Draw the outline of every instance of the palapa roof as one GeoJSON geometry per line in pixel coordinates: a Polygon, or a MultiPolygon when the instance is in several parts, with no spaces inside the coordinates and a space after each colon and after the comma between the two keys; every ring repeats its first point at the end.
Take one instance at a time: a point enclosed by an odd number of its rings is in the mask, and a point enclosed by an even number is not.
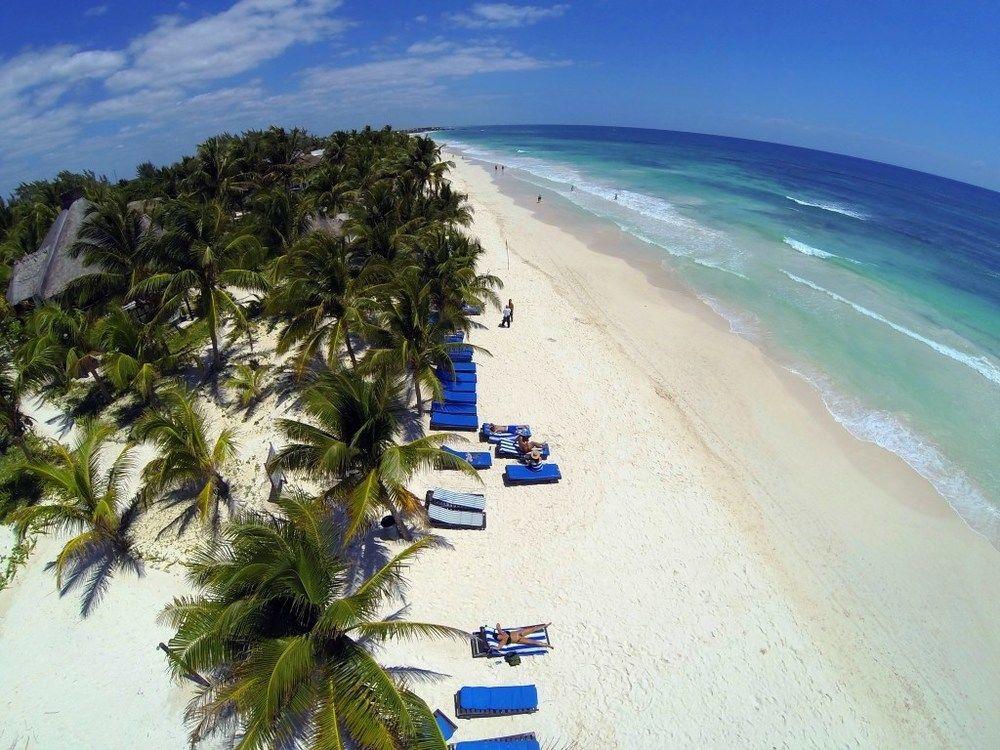
{"type": "Polygon", "coordinates": [[[45,301],[57,295],[65,289],[70,282],[89,272],[82,256],[74,258],[70,250],[76,240],[90,206],[86,199],[80,198],[67,209],[61,211],[51,226],[38,250],[25,256],[14,264],[6,295],[12,306],[28,300],[45,301]]]}

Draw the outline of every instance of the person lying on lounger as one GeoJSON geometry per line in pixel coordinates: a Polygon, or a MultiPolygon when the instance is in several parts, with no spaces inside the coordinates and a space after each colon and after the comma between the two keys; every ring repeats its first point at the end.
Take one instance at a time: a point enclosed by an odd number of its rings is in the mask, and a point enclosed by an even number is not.
{"type": "Polygon", "coordinates": [[[532,646],[552,649],[554,647],[547,643],[528,637],[532,635],[541,634],[552,623],[530,626],[516,629],[506,630],[502,629],[499,623],[496,624],[496,632],[498,644],[502,649],[508,645],[519,645],[532,646]]]}
{"type": "Polygon", "coordinates": [[[515,440],[515,444],[519,452],[523,454],[530,454],[533,450],[537,449],[541,450],[547,447],[547,444],[534,441],[527,438],[522,434],[519,434],[515,440]]]}

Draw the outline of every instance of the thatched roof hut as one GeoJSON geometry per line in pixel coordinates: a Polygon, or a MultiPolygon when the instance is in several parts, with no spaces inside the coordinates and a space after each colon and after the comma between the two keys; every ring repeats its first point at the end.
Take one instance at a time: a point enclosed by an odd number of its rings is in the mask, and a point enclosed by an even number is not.
{"type": "Polygon", "coordinates": [[[28,301],[38,304],[52,298],[64,290],[71,281],[89,272],[82,256],[74,257],[70,250],[76,240],[91,204],[85,199],[81,198],[73,202],[69,208],[61,211],[51,226],[38,250],[25,256],[14,264],[6,296],[12,306],[28,301]]]}

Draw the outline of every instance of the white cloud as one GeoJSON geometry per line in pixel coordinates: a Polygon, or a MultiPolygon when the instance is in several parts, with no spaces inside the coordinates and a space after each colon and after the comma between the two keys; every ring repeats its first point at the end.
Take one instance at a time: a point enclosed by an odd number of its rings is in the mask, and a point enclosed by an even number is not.
{"type": "Polygon", "coordinates": [[[132,41],[128,48],[131,64],[108,79],[109,88],[121,90],[172,84],[188,84],[228,77],[244,72],[280,55],[295,44],[316,42],[342,33],[349,25],[342,20],[331,17],[330,13],[341,5],[340,0],[241,0],[226,11],[188,22],[177,16],[160,17],[153,31],[132,41]]]}
{"type": "Polygon", "coordinates": [[[214,132],[262,127],[273,123],[324,127],[365,121],[384,122],[404,117],[444,117],[457,109],[459,100],[449,96],[448,84],[459,79],[501,72],[529,71],[569,63],[536,57],[489,40],[465,43],[439,36],[412,43],[385,38],[384,49],[364,62],[344,65],[343,54],[361,54],[339,46],[327,50],[328,64],[308,69],[285,81],[280,90],[248,76],[295,45],[338,39],[351,23],[335,14],[341,0],[241,0],[222,12],[190,20],[178,14],[157,19],[150,31],[135,38],[123,50],[86,50],[68,44],[30,51],[0,61],[0,191],[10,190],[20,179],[32,179],[61,168],[130,171],[132,164],[145,159],[171,158],[214,132]]]}
{"type": "Polygon", "coordinates": [[[439,37],[432,40],[411,44],[406,51],[409,54],[420,55],[441,53],[452,49],[454,44],[439,37]]]}
{"type": "Polygon", "coordinates": [[[506,3],[476,3],[466,12],[449,14],[447,18],[461,26],[469,28],[510,28],[530,25],[547,18],[561,17],[571,6],[562,3],[549,6],[517,5],[506,3]]]}
{"type": "Polygon", "coordinates": [[[84,11],[84,16],[89,17],[95,17],[102,16],[107,13],[109,6],[105,4],[94,6],[84,11]]]}

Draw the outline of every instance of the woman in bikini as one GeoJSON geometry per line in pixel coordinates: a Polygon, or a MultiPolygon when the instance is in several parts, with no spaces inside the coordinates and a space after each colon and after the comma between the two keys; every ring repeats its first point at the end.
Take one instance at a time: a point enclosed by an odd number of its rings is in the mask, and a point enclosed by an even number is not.
{"type": "Polygon", "coordinates": [[[539,634],[543,634],[545,629],[552,623],[529,626],[521,628],[506,630],[502,629],[498,622],[496,628],[497,641],[500,648],[510,645],[524,645],[551,649],[555,648],[549,644],[533,638],[529,638],[528,636],[539,634]]]}

